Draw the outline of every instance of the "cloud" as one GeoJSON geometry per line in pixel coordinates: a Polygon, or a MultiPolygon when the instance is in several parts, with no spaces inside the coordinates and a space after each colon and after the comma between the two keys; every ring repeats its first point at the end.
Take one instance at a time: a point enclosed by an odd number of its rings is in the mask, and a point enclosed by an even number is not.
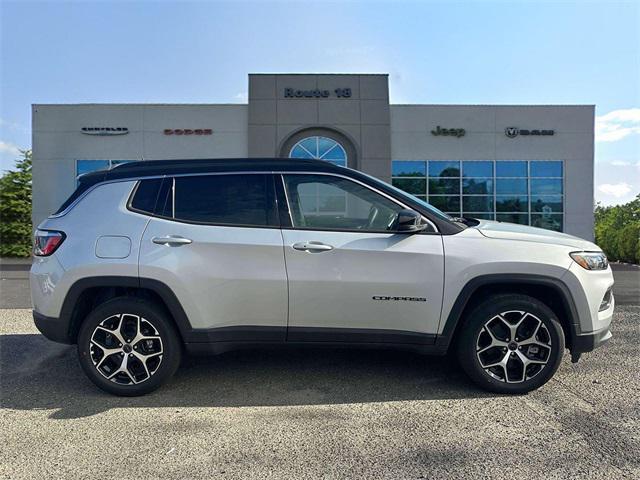
{"type": "Polygon", "coordinates": [[[625,196],[633,190],[631,185],[625,182],[614,184],[602,184],[597,187],[598,191],[606,195],[615,197],[620,198],[625,196]]]}
{"type": "Polygon", "coordinates": [[[625,109],[615,110],[600,116],[596,116],[595,123],[595,140],[598,142],[614,142],[622,139],[630,135],[640,134],[640,108],[631,108],[625,109]]]}
{"type": "Polygon", "coordinates": [[[6,142],[0,140],[0,153],[5,154],[14,155],[18,155],[20,154],[20,150],[17,146],[10,143],[6,142]]]}
{"type": "Polygon", "coordinates": [[[248,101],[248,93],[246,92],[238,92],[233,98],[243,103],[247,103],[248,101]]]}

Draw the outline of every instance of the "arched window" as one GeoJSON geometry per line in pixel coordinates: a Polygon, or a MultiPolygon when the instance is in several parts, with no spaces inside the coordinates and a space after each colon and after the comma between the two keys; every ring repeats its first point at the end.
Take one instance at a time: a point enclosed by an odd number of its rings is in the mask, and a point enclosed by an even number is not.
{"type": "Polygon", "coordinates": [[[347,155],[344,147],[334,140],[330,138],[321,136],[310,136],[299,141],[292,147],[288,157],[292,158],[313,159],[324,160],[340,166],[346,167],[347,163],[347,155]]]}

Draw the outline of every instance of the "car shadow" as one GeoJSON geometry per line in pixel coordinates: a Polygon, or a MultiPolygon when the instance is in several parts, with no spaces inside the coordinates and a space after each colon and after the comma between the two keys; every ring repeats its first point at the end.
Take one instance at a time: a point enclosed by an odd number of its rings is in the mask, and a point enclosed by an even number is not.
{"type": "Polygon", "coordinates": [[[231,351],[215,357],[187,357],[172,380],[155,392],[142,397],[128,398],[112,396],[99,390],[86,378],[77,361],[75,347],[56,344],[37,334],[0,335],[0,398],[2,407],[21,410],[52,409],[51,418],[61,419],[91,416],[114,408],[147,407],[224,407],[316,405],[487,397],[491,395],[475,388],[449,357],[428,357],[408,352],[388,350],[335,349],[320,348],[231,351]]]}

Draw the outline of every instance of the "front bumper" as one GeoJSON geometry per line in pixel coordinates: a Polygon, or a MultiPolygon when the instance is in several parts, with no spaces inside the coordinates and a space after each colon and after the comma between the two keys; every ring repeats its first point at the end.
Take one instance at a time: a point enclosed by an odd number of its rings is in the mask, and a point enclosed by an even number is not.
{"type": "Polygon", "coordinates": [[[578,334],[573,336],[571,344],[571,358],[573,363],[576,363],[580,358],[583,353],[589,352],[607,343],[611,339],[612,335],[608,326],[601,330],[584,334],[578,334]]]}
{"type": "Polygon", "coordinates": [[[57,318],[49,317],[43,315],[33,310],[33,317],[36,328],[47,338],[55,342],[67,344],[72,344],[74,343],[69,335],[69,327],[68,323],[64,322],[57,318]]]}

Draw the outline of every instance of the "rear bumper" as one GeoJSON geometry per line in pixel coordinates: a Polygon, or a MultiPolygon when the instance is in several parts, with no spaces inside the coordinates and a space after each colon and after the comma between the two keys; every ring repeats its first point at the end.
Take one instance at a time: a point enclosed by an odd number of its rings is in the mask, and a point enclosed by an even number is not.
{"type": "Polygon", "coordinates": [[[572,339],[571,348],[571,358],[574,363],[578,361],[582,353],[589,352],[607,343],[611,339],[612,335],[608,326],[601,330],[584,334],[574,335],[572,339]]]}
{"type": "Polygon", "coordinates": [[[65,322],[57,318],[45,316],[33,310],[33,317],[36,328],[48,339],[59,343],[70,344],[74,343],[69,335],[69,325],[65,322]]]}

